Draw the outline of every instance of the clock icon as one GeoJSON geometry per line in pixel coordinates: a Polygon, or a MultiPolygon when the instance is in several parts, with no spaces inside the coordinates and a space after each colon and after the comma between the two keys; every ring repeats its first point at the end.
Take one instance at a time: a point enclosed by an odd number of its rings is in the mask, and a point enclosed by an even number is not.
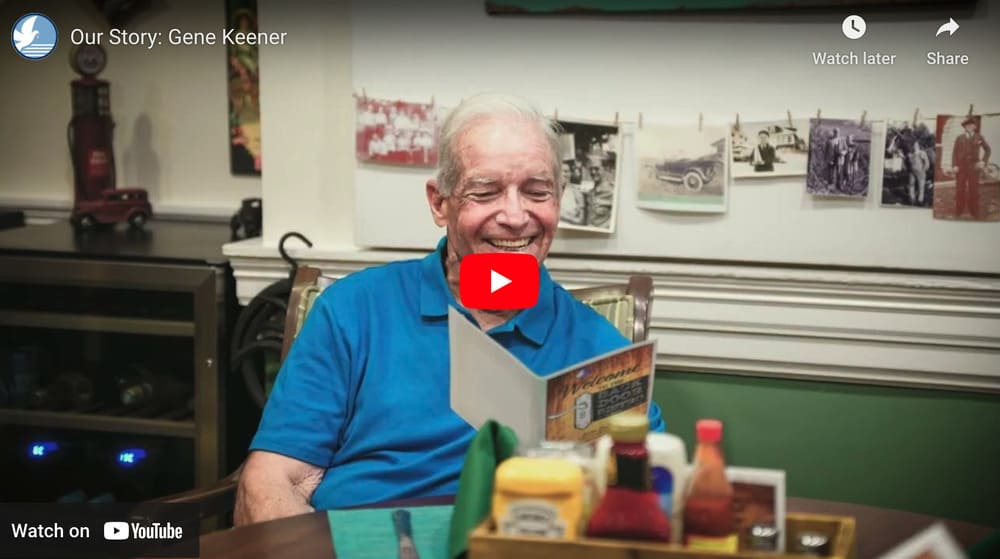
{"type": "Polygon", "coordinates": [[[850,15],[843,20],[842,25],[842,33],[849,39],[855,40],[860,38],[865,35],[867,27],[865,19],[858,15],[850,15]]]}

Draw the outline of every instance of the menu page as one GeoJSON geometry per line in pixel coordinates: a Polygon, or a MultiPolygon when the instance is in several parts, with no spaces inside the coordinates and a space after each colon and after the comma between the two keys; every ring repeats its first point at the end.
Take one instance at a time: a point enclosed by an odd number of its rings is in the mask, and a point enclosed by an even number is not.
{"type": "Polygon", "coordinates": [[[647,412],[651,400],[654,375],[655,340],[634,344],[580,363],[544,377],[536,376],[514,356],[458,311],[451,307],[449,311],[450,376],[450,401],[453,411],[477,429],[490,418],[511,427],[525,446],[533,446],[544,440],[593,441],[608,431],[608,418],[624,411],[647,412]]]}

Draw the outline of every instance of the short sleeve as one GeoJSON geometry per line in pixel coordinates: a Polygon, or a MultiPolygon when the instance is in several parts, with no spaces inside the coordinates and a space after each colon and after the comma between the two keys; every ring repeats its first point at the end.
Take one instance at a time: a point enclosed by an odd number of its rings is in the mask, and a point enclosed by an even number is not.
{"type": "Polygon", "coordinates": [[[342,429],[351,413],[350,405],[357,375],[353,371],[353,347],[357,347],[357,335],[337,321],[338,294],[336,283],[323,293],[310,313],[284,361],[265,406],[258,430],[250,446],[250,450],[263,450],[282,454],[324,468],[328,467],[340,445],[342,429]]]}

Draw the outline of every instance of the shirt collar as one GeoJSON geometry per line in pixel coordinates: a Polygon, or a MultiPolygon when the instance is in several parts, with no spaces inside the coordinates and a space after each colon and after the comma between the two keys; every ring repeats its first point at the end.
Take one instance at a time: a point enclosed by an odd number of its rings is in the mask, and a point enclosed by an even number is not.
{"type": "MultiPolygon", "coordinates": [[[[470,314],[455,299],[447,283],[443,264],[447,247],[447,237],[442,237],[435,250],[421,261],[420,311],[423,318],[446,318],[449,305],[454,307],[467,316],[470,314]]],[[[509,321],[493,329],[489,333],[494,334],[517,331],[526,339],[539,346],[545,342],[553,324],[555,311],[555,285],[543,264],[539,270],[539,296],[535,305],[518,313],[509,321]]]]}

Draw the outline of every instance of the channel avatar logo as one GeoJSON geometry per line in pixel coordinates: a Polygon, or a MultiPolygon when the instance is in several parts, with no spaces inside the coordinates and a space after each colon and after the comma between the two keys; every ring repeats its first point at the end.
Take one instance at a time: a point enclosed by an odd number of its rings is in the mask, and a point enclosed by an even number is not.
{"type": "Polygon", "coordinates": [[[43,59],[53,52],[58,41],[58,36],[56,28],[52,20],[43,14],[37,13],[30,13],[23,16],[16,21],[12,29],[12,45],[16,52],[24,58],[31,60],[43,59]]]}

